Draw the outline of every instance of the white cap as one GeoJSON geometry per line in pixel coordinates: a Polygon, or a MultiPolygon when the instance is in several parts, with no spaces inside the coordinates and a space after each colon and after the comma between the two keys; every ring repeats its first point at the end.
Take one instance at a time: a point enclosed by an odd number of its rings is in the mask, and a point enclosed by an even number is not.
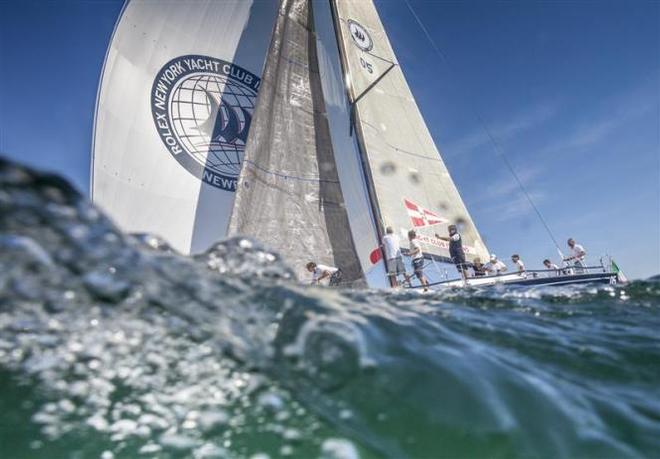
{"type": "Polygon", "coordinates": [[[496,254],[492,253],[490,255],[490,259],[492,260],[497,259],[497,258],[496,254]]]}

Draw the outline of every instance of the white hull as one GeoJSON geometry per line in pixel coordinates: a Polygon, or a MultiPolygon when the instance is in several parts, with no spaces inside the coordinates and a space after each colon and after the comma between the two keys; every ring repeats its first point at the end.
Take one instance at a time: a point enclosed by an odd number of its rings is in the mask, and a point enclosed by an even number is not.
{"type": "MultiPolygon", "coordinates": [[[[618,282],[618,278],[617,273],[608,271],[601,267],[593,267],[591,268],[585,268],[582,273],[574,274],[556,274],[555,270],[549,271],[544,270],[534,271],[530,271],[523,273],[514,273],[492,276],[474,277],[463,280],[459,279],[439,282],[434,283],[429,286],[433,289],[474,287],[476,288],[503,285],[532,286],[553,286],[596,283],[614,284],[618,282]]],[[[413,289],[420,289],[422,286],[414,286],[413,289]]]]}

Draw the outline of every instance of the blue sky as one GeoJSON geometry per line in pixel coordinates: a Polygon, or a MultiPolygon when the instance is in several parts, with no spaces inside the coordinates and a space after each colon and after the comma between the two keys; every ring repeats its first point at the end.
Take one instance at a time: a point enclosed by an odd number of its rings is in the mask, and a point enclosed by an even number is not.
{"type": "MultiPolygon", "coordinates": [[[[381,0],[376,3],[399,60],[432,133],[478,227],[491,249],[503,258],[518,251],[529,266],[538,266],[544,257],[558,258],[555,249],[505,166],[497,156],[476,114],[480,115],[525,184],[562,245],[570,235],[585,245],[594,260],[601,254],[611,253],[630,276],[643,278],[660,272],[660,2],[437,2],[410,0],[412,6],[447,59],[440,59],[403,1],[381,0]]],[[[20,161],[66,175],[80,190],[88,191],[92,122],[98,79],[110,35],[121,6],[121,1],[0,1],[0,152],[20,161]]]]}

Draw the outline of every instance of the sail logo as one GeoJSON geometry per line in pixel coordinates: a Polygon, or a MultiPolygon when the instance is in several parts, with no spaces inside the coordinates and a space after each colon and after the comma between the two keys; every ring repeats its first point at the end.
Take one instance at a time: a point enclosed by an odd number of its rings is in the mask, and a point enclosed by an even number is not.
{"type": "Polygon", "coordinates": [[[421,206],[413,202],[408,199],[404,199],[404,204],[414,227],[424,227],[447,223],[448,221],[440,216],[436,213],[421,206]]]}
{"type": "Polygon", "coordinates": [[[213,57],[198,55],[184,55],[171,60],[164,65],[155,77],[151,92],[151,111],[158,135],[170,154],[190,173],[207,184],[231,192],[235,191],[260,83],[260,78],[235,64],[213,57]]]}
{"type": "Polygon", "coordinates": [[[364,27],[360,24],[352,20],[348,20],[348,26],[350,34],[355,44],[362,50],[366,52],[370,51],[373,47],[373,42],[370,35],[364,27]]]}

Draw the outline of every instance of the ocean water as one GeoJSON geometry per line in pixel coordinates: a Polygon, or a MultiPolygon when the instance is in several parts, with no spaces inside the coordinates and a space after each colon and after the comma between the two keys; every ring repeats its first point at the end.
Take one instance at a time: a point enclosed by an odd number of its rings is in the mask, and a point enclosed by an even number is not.
{"type": "Polygon", "coordinates": [[[450,290],[424,295],[408,291],[343,291],[300,286],[277,256],[249,239],[224,240],[196,258],[177,255],[154,235],[126,236],[60,177],[45,176],[0,159],[0,458],[292,458],[587,457],[658,457],[660,453],[660,277],[619,286],[523,289],[514,287],[477,290],[450,290]]]}

